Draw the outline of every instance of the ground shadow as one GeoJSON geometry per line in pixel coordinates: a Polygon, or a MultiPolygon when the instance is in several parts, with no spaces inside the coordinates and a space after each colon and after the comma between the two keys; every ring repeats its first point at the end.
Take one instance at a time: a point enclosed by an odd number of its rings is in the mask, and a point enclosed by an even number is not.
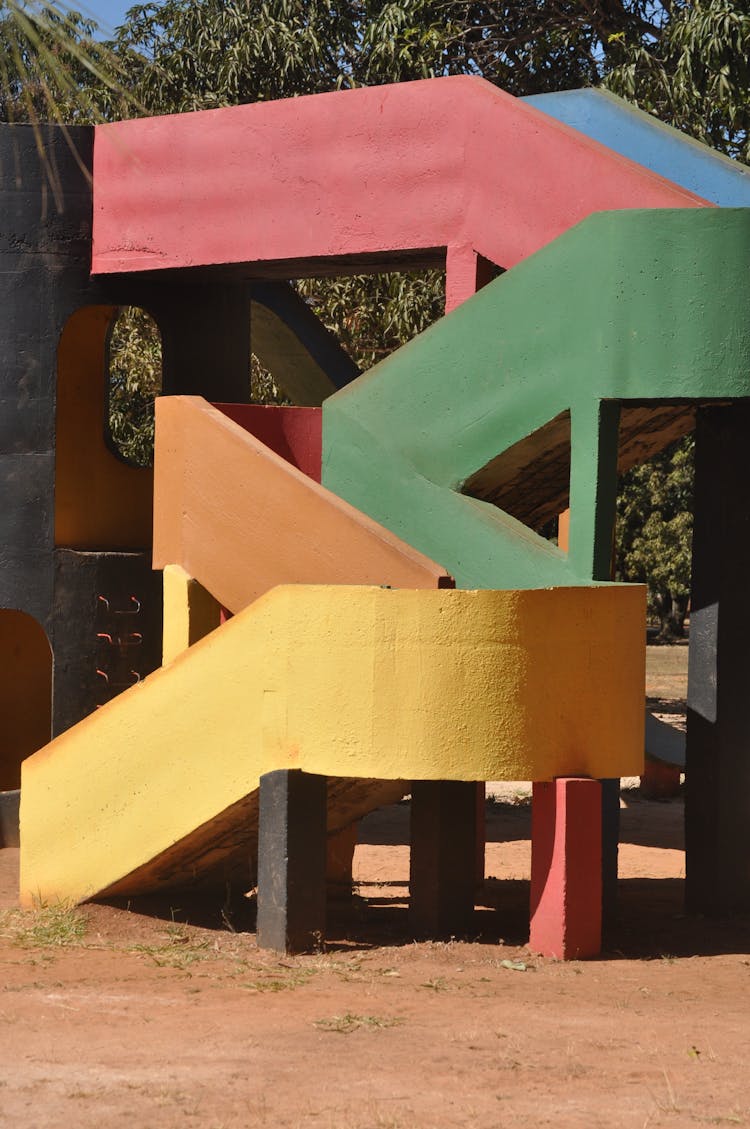
{"type": "MultiPolygon", "coordinates": [[[[750,953],[750,914],[724,919],[709,919],[684,913],[684,882],[675,878],[648,879],[640,878],[620,880],[616,918],[605,928],[602,959],[670,960],[696,956],[750,953]]],[[[404,882],[362,884],[353,898],[329,902],[326,947],[330,951],[406,946],[420,939],[410,932],[408,914],[408,885],[404,882]]],[[[236,893],[228,901],[226,891],[213,891],[107,900],[106,905],[131,913],[172,923],[184,923],[218,931],[255,932],[255,899],[236,893]]],[[[470,929],[458,939],[491,946],[525,947],[529,933],[529,881],[488,879],[478,894],[476,908],[470,929]]]]}

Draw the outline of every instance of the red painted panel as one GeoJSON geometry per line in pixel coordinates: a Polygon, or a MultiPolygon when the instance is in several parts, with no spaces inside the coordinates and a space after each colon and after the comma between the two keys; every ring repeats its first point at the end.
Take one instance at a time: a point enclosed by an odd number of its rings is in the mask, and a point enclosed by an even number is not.
{"type": "Polygon", "coordinates": [[[317,482],[321,482],[322,438],[322,410],[317,408],[216,403],[215,407],[287,461],[317,482]]]}
{"type": "Polygon", "coordinates": [[[97,126],[95,135],[93,262],[94,274],[238,263],[293,264],[295,273],[320,273],[320,258],[468,247],[502,267],[510,267],[595,210],[622,208],[698,206],[706,202],[479,79],[460,76],[97,126]]]}
{"type": "Polygon", "coordinates": [[[367,584],[406,588],[454,587],[446,571],[297,469],[229,418],[198,397],[164,396],[157,399],[154,507],[154,568],[177,563],[201,583],[228,612],[235,614],[278,584],[367,584]]]}

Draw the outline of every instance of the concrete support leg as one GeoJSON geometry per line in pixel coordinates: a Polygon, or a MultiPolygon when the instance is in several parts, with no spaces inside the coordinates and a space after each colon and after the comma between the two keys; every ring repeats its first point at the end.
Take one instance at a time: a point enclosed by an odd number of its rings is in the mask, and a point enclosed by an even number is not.
{"type": "MultiPolygon", "coordinates": [[[[571,423],[570,512],[567,531],[569,561],[580,577],[594,581],[606,581],[612,579],[618,474],[619,429],[621,406],[616,400],[595,402],[573,409],[571,423]]],[[[602,818],[604,822],[602,846],[602,877],[605,921],[610,922],[616,914],[618,870],[619,808],[619,780],[602,780],[602,818]]]]}
{"type": "Polygon", "coordinates": [[[180,566],[173,564],[166,566],[163,572],[163,633],[162,662],[165,667],[196,642],[217,628],[222,623],[222,608],[212,595],[180,566]]]}
{"type": "Polygon", "coordinates": [[[20,790],[0,791],[0,848],[20,846],[19,825],[20,790]]]}
{"type": "Polygon", "coordinates": [[[601,787],[601,847],[602,869],[602,917],[605,927],[612,925],[617,917],[618,899],[618,873],[620,822],[620,794],[621,782],[619,778],[609,778],[598,781],[601,787]]]}
{"type": "Polygon", "coordinates": [[[532,811],[532,853],[530,949],[543,955],[563,959],[578,959],[597,955],[601,948],[602,896],[602,833],[601,822],[602,802],[600,782],[586,778],[560,778],[551,783],[534,783],[533,788],[532,811]]]}
{"type": "Polygon", "coordinates": [[[414,781],[412,791],[411,817],[410,904],[410,928],[416,936],[435,937],[463,934],[470,926],[473,913],[476,874],[477,804],[477,786],[475,782],[437,781],[414,781]]]}
{"type": "Polygon", "coordinates": [[[447,313],[471,297],[479,290],[501,274],[502,269],[476,252],[471,245],[452,245],[447,248],[446,259],[446,295],[445,312],[447,313]]]}
{"type": "Polygon", "coordinates": [[[750,678],[750,604],[747,599],[747,580],[750,569],[750,510],[746,502],[750,477],[747,451],[750,428],[750,406],[745,402],[725,406],[701,408],[696,415],[695,510],[693,546],[686,755],[686,899],[688,911],[712,915],[750,910],[750,724],[747,707],[750,678]]]}
{"type": "Polygon", "coordinates": [[[486,782],[482,781],[476,784],[476,825],[475,848],[475,882],[477,890],[482,889],[485,879],[486,845],[486,782]]]}
{"type": "Polygon", "coordinates": [[[345,900],[351,897],[353,892],[353,860],[358,834],[358,823],[354,822],[347,827],[329,835],[327,841],[327,855],[326,874],[328,899],[345,900]]]}
{"type": "Polygon", "coordinates": [[[277,770],[261,776],[259,813],[257,938],[259,947],[287,953],[310,951],[320,946],[325,934],[326,896],[326,778],[296,770],[277,770]]]}

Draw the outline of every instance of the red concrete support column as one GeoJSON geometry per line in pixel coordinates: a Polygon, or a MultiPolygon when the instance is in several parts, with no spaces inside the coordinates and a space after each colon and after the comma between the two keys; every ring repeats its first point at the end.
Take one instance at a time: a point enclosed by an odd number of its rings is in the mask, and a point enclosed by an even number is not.
{"type": "Polygon", "coordinates": [[[476,252],[471,245],[448,245],[446,252],[446,295],[445,312],[447,313],[471,297],[480,289],[502,273],[499,267],[476,252]]]}
{"type": "Polygon", "coordinates": [[[575,959],[596,956],[601,948],[602,894],[602,803],[600,782],[589,778],[560,778],[551,783],[534,783],[532,803],[532,847],[530,948],[543,955],[564,959],[575,959]]]}

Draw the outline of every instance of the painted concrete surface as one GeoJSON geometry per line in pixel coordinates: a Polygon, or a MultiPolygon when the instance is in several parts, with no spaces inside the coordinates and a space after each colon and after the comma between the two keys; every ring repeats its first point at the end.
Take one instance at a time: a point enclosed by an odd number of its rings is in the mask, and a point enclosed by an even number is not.
{"type": "MultiPolygon", "coordinates": [[[[127,889],[154,888],[147,866],[170,849],[179,870],[180,843],[199,827],[203,834],[201,854],[189,858],[188,873],[197,878],[239,826],[247,831],[249,816],[243,803],[256,792],[261,774],[280,768],[296,768],[329,776],[408,780],[549,779],[559,774],[632,775],[642,769],[643,589],[636,587],[515,592],[412,591],[340,586],[285,586],[274,590],[164,667],[28,759],[23,765],[21,819],[21,898],[84,900],[127,880],[127,889]]],[[[372,807],[383,802],[375,790],[372,807]]]]}
{"type": "Polygon", "coordinates": [[[318,483],[321,478],[322,438],[322,414],[320,408],[282,407],[273,405],[213,404],[216,408],[287,461],[318,483]]]}
{"type": "Polygon", "coordinates": [[[196,642],[220,626],[223,622],[221,606],[203,586],[178,565],[167,565],[163,571],[163,666],[167,666],[196,642]]]}
{"type": "Polygon", "coordinates": [[[603,407],[670,399],[685,401],[750,395],[750,333],[746,313],[750,299],[750,209],[606,212],[590,218],[489,285],[438,324],[323,404],[323,484],[445,566],[461,587],[525,587],[590,582],[594,548],[600,533],[602,464],[599,453],[618,431],[603,426],[603,407]],[[521,477],[534,471],[534,452],[523,458],[522,441],[568,410],[571,414],[570,482],[571,504],[570,552],[566,554],[494,505],[460,493],[465,481],[506,450],[517,449],[521,477]]]}
{"type": "Polygon", "coordinates": [[[580,959],[597,955],[601,948],[602,908],[601,887],[602,859],[602,786],[598,780],[561,778],[551,782],[536,782],[533,788],[532,815],[531,921],[529,947],[542,955],[559,959],[580,959]]]}
{"type": "Polygon", "coordinates": [[[705,201],[477,78],[460,76],[97,126],[95,136],[93,274],[252,263],[251,276],[288,277],[391,263],[417,266],[442,261],[446,247],[477,254],[508,269],[594,211],[613,208],[702,206],[705,201]]]}
{"type": "Polygon", "coordinates": [[[581,89],[533,96],[522,99],[526,103],[690,191],[721,207],[750,207],[750,167],[730,159],[605,90],[581,89]]]}
{"type": "Polygon", "coordinates": [[[228,609],[236,613],[276,585],[285,583],[380,584],[404,588],[453,586],[446,571],[320,485],[228,417],[197,397],[161,397],[156,406],[154,568],[178,563],[228,609]]]}
{"type": "Polygon", "coordinates": [[[106,341],[116,310],[107,306],[90,306],[75,312],[65,327],[59,344],[55,449],[55,544],[66,548],[100,550],[127,550],[149,547],[151,540],[153,479],[151,468],[137,468],[115,455],[106,442],[106,370],[107,360],[106,341]]]}
{"type": "Polygon", "coordinates": [[[52,734],[52,652],[45,632],[35,619],[20,611],[0,609],[0,716],[2,723],[0,746],[0,792],[18,789],[20,785],[20,767],[24,758],[49,742],[52,734]]]}
{"type": "Polygon", "coordinates": [[[327,395],[347,384],[359,374],[359,369],[344,350],[335,335],[325,327],[305,300],[288,283],[272,282],[255,282],[252,287],[251,318],[253,351],[294,404],[317,407],[327,395]]]}

